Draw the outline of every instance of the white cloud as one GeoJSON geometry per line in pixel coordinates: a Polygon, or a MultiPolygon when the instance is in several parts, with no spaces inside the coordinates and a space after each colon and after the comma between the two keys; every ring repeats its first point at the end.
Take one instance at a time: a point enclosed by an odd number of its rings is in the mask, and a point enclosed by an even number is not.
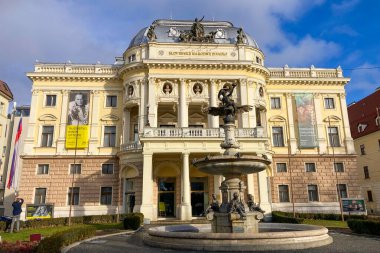
{"type": "Polygon", "coordinates": [[[351,93],[358,93],[361,95],[358,97],[363,97],[375,91],[376,88],[380,86],[379,82],[380,78],[380,69],[377,67],[380,65],[376,65],[369,63],[365,63],[355,68],[356,69],[346,73],[349,74],[351,78],[351,83],[350,81],[348,88],[347,86],[347,91],[351,93]]]}
{"type": "Polygon", "coordinates": [[[361,0],[352,0],[346,1],[348,0],[344,0],[337,4],[337,3],[332,4],[331,7],[334,12],[347,12],[352,10],[360,1],[361,0]]]}

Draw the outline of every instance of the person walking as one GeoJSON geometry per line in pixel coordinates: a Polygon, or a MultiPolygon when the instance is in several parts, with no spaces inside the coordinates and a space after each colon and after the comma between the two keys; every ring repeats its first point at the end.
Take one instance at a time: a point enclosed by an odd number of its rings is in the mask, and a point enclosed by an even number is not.
{"type": "Polygon", "coordinates": [[[22,205],[24,202],[25,201],[21,198],[16,197],[15,201],[12,204],[13,210],[13,214],[11,226],[10,233],[13,233],[14,228],[14,224],[17,222],[16,227],[16,231],[19,232],[20,224],[20,215],[22,211],[22,205]]]}

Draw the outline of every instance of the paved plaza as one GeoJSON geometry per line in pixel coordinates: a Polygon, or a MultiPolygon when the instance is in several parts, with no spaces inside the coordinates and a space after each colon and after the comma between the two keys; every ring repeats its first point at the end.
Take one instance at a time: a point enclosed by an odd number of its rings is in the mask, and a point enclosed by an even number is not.
{"type": "MultiPolygon", "coordinates": [[[[142,241],[143,236],[146,234],[146,230],[143,229],[133,234],[128,234],[116,235],[84,242],[77,246],[72,248],[67,252],[72,253],[99,253],[103,252],[112,253],[119,253],[132,252],[136,253],[143,252],[176,252],[175,250],[155,248],[145,246],[142,241]]],[[[372,253],[378,253],[380,248],[380,237],[374,237],[350,234],[346,234],[334,231],[330,231],[330,234],[333,238],[334,242],[330,245],[318,248],[301,250],[281,251],[270,251],[273,252],[280,252],[284,253],[289,252],[326,253],[355,253],[359,252],[372,253]]],[[[179,251],[182,252],[196,252],[194,251],[179,251]]]]}

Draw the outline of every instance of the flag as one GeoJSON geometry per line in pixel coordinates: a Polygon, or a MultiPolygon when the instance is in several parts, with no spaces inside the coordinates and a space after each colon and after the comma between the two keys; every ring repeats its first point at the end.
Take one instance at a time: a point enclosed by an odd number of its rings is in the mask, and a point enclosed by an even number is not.
{"type": "Polygon", "coordinates": [[[19,122],[15,139],[13,156],[12,159],[12,163],[7,186],[8,189],[13,188],[16,190],[18,187],[18,172],[17,172],[19,157],[18,153],[20,138],[22,131],[22,117],[21,117],[19,122]]]}

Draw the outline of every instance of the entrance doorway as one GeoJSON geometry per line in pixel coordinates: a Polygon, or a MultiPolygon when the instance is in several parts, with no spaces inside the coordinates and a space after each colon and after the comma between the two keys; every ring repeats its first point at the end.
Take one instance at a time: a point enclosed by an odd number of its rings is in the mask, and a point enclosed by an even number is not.
{"type": "Polygon", "coordinates": [[[176,178],[175,178],[169,177],[171,178],[158,178],[158,216],[161,217],[175,217],[175,182],[176,178]]]}
{"type": "Polygon", "coordinates": [[[198,177],[194,178],[191,178],[191,200],[192,212],[192,216],[197,217],[203,216],[205,215],[205,211],[208,206],[208,178],[206,177],[198,177]]]}
{"type": "Polygon", "coordinates": [[[125,193],[124,191],[125,197],[125,202],[124,200],[125,205],[124,207],[125,213],[132,213],[135,205],[135,199],[134,184],[133,180],[129,179],[126,179],[125,182],[125,193]]]}

